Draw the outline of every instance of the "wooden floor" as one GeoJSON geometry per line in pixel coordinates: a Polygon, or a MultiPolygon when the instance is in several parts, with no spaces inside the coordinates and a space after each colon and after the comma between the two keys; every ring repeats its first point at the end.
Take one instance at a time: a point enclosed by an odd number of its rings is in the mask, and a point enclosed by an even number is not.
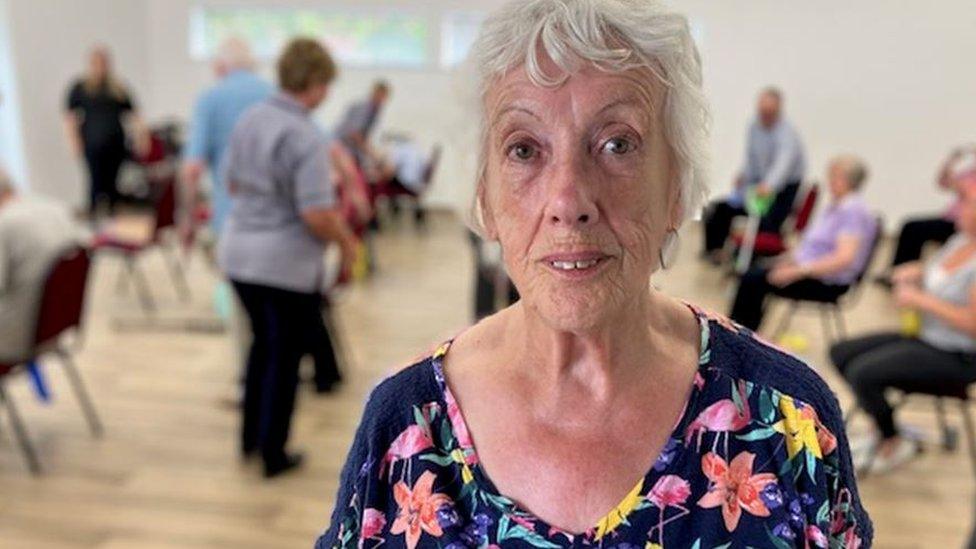
{"type": "MultiPolygon", "coordinates": [[[[239,366],[228,334],[200,331],[212,316],[215,278],[201,255],[194,256],[188,270],[193,294],[190,304],[180,302],[159,255],[147,256],[145,266],[161,311],[149,326],[132,294],[117,294],[115,280],[121,265],[113,257],[98,258],[92,275],[85,337],[77,358],[107,428],[103,439],[92,439],[55,359],[43,362],[55,397],[49,405],[40,403],[23,377],[7,381],[39,450],[45,473],[38,479],[29,475],[11,436],[7,418],[0,413],[0,548],[248,548],[309,547],[328,520],[340,470],[367,391],[381,377],[469,323],[472,263],[462,226],[447,214],[434,216],[428,232],[418,233],[407,223],[389,229],[375,240],[380,269],[374,278],[344,293],[336,307],[351,360],[345,383],[337,395],[322,397],[302,388],[292,435],[293,447],[306,449],[307,465],[300,473],[269,482],[262,479],[256,466],[241,464],[236,451],[238,415],[228,402],[234,395],[239,366]]],[[[961,547],[973,514],[974,482],[965,450],[947,454],[931,444],[922,458],[893,474],[860,482],[863,499],[876,524],[876,547],[961,547]]],[[[698,247],[697,226],[686,228],[678,266],[654,281],[668,292],[724,313],[729,286],[720,274],[693,259],[698,247]]],[[[883,293],[870,287],[846,316],[852,334],[897,326],[897,315],[883,293]]],[[[825,375],[846,405],[850,395],[827,367],[819,317],[814,313],[799,314],[792,331],[809,337],[810,347],[800,354],[825,375]]],[[[934,415],[931,401],[911,402],[899,418],[934,438],[934,415]]],[[[854,422],[852,437],[864,432],[867,426],[854,422]]],[[[950,420],[959,426],[958,414],[950,412],[950,420]]]]}

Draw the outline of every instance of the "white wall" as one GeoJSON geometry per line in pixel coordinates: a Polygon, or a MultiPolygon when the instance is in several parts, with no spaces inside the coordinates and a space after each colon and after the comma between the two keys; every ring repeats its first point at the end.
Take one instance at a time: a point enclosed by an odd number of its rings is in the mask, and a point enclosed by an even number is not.
{"type": "Polygon", "coordinates": [[[130,85],[136,98],[144,97],[146,76],[145,5],[140,1],[116,0],[10,0],[8,13],[12,52],[16,69],[16,98],[23,138],[26,186],[37,192],[59,198],[74,205],[81,205],[87,202],[87,180],[78,161],[71,156],[63,136],[62,119],[66,89],[70,81],[84,70],[88,49],[95,43],[104,43],[112,50],[118,74],[130,85]]]}
{"type": "MultiPolygon", "coordinates": [[[[932,178],[942,156],[954,144],[976,140],[976,107],[971,99],[976,89],[971,53],[976,50],[976,5],[968,0],[948,0],[927,4],[881,0],[804,2],[800,0],[754,0],[735,2],[687,0],[672,3],[686,12],[701,29],[706,85],[714,110],[713,155],[713,189],[723,193],[740,161],[746,124],[751,116],[756,89],[773,83],[785,90],[787,113],[801,132],[808,148],[812,176],[821,177],[826,160],[836,152],[849,151],[864,155],[873,170],[866,194],[894,223],[910,213],[940,209],[949,199],[934,192],[932,178]]],[[[188,115],[195,95],[213,81],[208,66],[189,60],[187,34],[190,8],[199,4],[218,6],[293,6],[319,8],[389,9],[393,6],[428,16],[435,30],[441,10],[489,9],[502,1],[446,0],[149,0],[10,0],[29,170],[34,188],[80,197],[82,176],[63,147],[57,115],[67,79],[80,69],[85,47],[97,38],[106,41],[116,51],[121,74],[132,84],[150,119],[188,115]]],[[[328,124],[336,121],[346,103],[365,94],[374,77],[382,75],[392,82],[395,91],[380,126],[409,129],[427,143],[439,141],[446,145],[444,164],[430,196],[435,203],[456,203],[466,196],[472,182],[475,120],[460,100],[453,77],[436,69],[376,71],[345,69],[319,119],[328,124]]],[[[270,66],[261,70],[270,77],[270,66]]]]}

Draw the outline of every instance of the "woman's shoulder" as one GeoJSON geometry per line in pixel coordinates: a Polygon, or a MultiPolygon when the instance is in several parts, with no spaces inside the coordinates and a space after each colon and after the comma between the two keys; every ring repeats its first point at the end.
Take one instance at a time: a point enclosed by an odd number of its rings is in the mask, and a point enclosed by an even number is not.
{"type": "Polygon", "coordinates": [[[709,367],[717,370],[731,379],[748,382],[811,405],[819,412],[829,414],[839,410],[836,397],[824,379],[810,366],[795,356],[762,338],[750,330],[720,315],[706,313],[711,329],[711,342],[709,367]]]}
{"type": "Polygon", "coordinates": [[[372,431],[395,431],[404,424],[412,421],[414,409],[422,407],[432,402],[439,402],[444,399],[436,379],[433,364],[438,351],[411,362],[408,366],[401,368],[378,383],[370,393],[366,402],[363,417],[363,427],[372,431]]]}

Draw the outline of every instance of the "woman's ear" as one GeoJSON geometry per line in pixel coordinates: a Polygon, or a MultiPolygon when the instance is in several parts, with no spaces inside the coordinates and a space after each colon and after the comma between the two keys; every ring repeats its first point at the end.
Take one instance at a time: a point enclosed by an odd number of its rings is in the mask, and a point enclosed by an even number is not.
{"type": "Polygon", "coordinates": [[[486,188],[483,176],[479,181],[477,188],[476,208],[480,219],[485,238],[490,241],[494,241],[498,239],[497,227],[494,216],[489,206],[486,188]]]}
{"type": "Polygon", "coordinates": [[[675,179],[671,185],[669,215],[669,228],[677,229],[682,223],[684,219],[684,215],[683,186],[680,180],[675,179]]]}

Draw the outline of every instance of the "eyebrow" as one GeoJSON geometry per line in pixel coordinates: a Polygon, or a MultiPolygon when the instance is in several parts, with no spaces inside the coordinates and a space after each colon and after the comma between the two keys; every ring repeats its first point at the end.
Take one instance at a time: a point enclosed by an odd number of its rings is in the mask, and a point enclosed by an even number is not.
{"type": "MultiPolygon", "coordinates": [[[[512,112],[521,112],[526,114],[530,116],[540,122],[542,121],[540,117],[534,112],[528,108],[517,105],[509,105],[498,112],[494,117],[496,122],[502,118],[505,115],[512,112]]],[[[496,124],[492,124],[493,126],[496,124]]]]}

